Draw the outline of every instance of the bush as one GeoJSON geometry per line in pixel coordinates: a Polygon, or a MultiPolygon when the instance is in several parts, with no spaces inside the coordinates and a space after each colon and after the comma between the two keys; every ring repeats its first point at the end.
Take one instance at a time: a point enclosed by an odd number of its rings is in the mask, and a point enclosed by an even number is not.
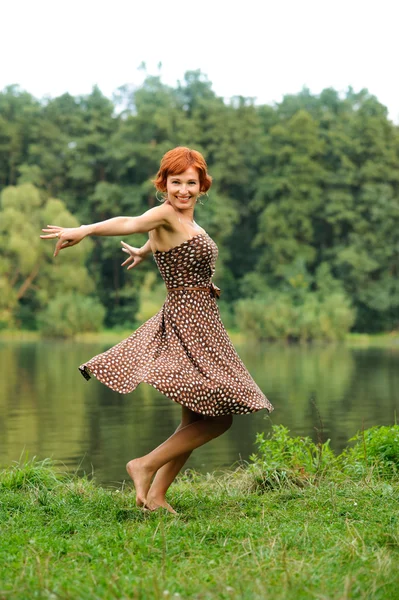
{"type": "Polygon", "coordinates": [[[243,331],[258,340],[276,340],[297,341],[326,340],[330,341],[343,339],[354,323],[355,314],[344,294],[337,292],[326,298],[321,298],[317,293],[311,292],[304,293],[299,301],[288,293],[278,292],[269,292],[263,295],[237,302],[236,307],[236,318],[238,327],[243,331]]]}
{"type": "Polygon", "coordinates": [[[399,475],[399,425],[394,425],[390,427],[386,426],[374,427],[359,432],[352,438],[348,441],[354,442],[354,446],[345,450],[340,456],[339,460],[344,471],[352,477],[363,477],[369,472],[371,467],[378,475],[389,479],[399,475]]]}
{"type": "Polygon", "coordinates": [[[47,336],[64,337],[62,338],[72,337],[77,333],[98,331],[102,329],[105,313],[105,309],[99,302],[92,298],[83,296],[79,294],[65,294],[58,295],[50,302],[45,310],[41,312],[38,319],[40,331],[47,336]]]}
{"type": "Polygon", "coordinates": [[[335,455],[329,446],[329,442],[315,444],[309,437],[291,437],[287,428],[281,425],[274,425],[270,434],[265,438],[263,433],[256,435],[256,444],[259,452],[251,456],[252,465],[250,465],[250,469],[255,478],[256,484],[262,487],[273,488],[290,483],[301,486],[315,479],[316,476],[331,468],[335,461],[335,455]]]}
{"type": "Polygon", "coordinates": [[[297,324],[297,311],[288,298],[278,297],[271,294],[267,296],[238,301],[235,310],[237,324],[239,329],[259,341],[284,339],[282,340],[295,339],[298,337],[297,324]]]}
{"type": "Polygon", "coordinates": [[[281,425],[275,425],[265,439],[264,433],[256,436],[257,453],[252,455],[249,472],[256,487],[274,489],[286,485],[304,486],[315,481],[322,475],[331,475],[334,480],[341,479],[343,474],[355,479],[376,475],[381,478],[391,480],[399,475],[399,426],[376,426],[357,433],[350,441],[354,443],[352,447],[345,449],[337,458],[330,447],[328,442],[315,444],[309,437],[291,437],[288,429],[281,425]]]}

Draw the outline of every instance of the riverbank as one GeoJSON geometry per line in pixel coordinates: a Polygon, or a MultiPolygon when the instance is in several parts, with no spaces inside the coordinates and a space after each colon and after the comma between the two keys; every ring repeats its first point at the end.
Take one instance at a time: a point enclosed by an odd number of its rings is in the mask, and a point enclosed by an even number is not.
{"type": "Polygon", "coordinates": [[[351,333],[347,335],[346,340],[346,344],[351,347],[377,347],[381,348],[388,347],[395,347],[399,348],[399,331],[395,331],[388,333],[369,334],[357,333],[351,333]]]}
{"type": "Polygon", "coordinates": [[[386,448],[388,438],[398,460],[397,433],[396,427],[369,430],[339,466],[326,445],[316,446],[304,438],[288,438],[285,428],[276,428],[274,437],[267,441],[258,439],[260,454],[252,465],[223,473],[203,476],[189,471],[170,488],[169,500],[179,513],[176,517],[164,511],[151,513],[136,508],[130,484],[123,483],[117,488],[105,489],[86,479],[68,476],[55,470],[48,462],[17,465],[0,472],[0,598],[17,600],[38,599],[163,599],[168,598],[258,600],[340,599],[389,600],[398,598],[399,574],[399,481],[395,467],[389,471],[368,465],[356,452],[365,444],[372,454],[381,450],[372,445],[380,440],[386,448]],[[269,450],[273,452],[274,462],[261,465],[269,450]]]}
{"type": "MultiPolygon", "coordinates": [[[[399,331],[395,331],[388,333],[368,334],[358,333],[351,333],[346,336],[345,344],[350,347],[377,347],[381,348],[386,347],[399,347],[399,331]]],[[[75,336],[73,340],[86,343],[104,343],[115,344],[132,334],[132,330],[105,330],[100,332],[83,333],[75,336]]],[[[36,331],[20,330],[2,330],[0,333],[0,341],[4,340],[35,341],[43,339],[40,333],[36,331]]],[[[248,341],[244,333],[236,330],[229,330],[228,333],[233,343],[239,345],[248,341]]],[[[316,343],[321,344],[321,342],[316,343]]]]}
{"type": "MultiPolygon", "coordinates": [[[[78,334],[72,338],[68,338],[66,339],[84,343],[104,343],[115,344],[131,335],[134,329],[128,330],[124,330],[104,330],[100,332],[87,332],[78,334]]],[[[38,331],[21,330],[15,329],[17,330],[0,330],[0,341],[10,341],[14,340],[30,342],[45,339],[38,331]]],[[[234,344],[245,343],[245,335],[241,332],[229,330],[228,333],[230,338],[234,344]]]]}

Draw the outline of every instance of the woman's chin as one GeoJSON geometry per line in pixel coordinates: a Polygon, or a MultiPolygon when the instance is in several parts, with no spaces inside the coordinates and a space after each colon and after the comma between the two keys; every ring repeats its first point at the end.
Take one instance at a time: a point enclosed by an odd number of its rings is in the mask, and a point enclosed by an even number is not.
{"type": "Polygon", "coordinates": [[[193,208],[195,205],[195,201],[191,198],[186,200],[178,199],[172,203],[178,209],[182,209],[193,208]]]}

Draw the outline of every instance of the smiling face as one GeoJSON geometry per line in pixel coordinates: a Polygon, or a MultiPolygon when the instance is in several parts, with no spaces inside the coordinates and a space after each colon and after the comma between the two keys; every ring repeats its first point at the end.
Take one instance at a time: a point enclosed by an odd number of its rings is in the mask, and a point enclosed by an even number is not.
{"type": "Polygon", "coordinates": [[[167,180],[167,193],[168,201],[178,210],[193,209],[200,192],[200,183],[199,174],[196,168],[190,167],[182,173],[174,175],[168,175],[167,180]]]}
{"type": "Polygon", "coordinates": [[[166,192],[167,200],[175,206],[178,204],[181,210],[192,204],[192,197],[208,191],[212,183],[212,177],[208,174],[206,162],[202,154],[195,150],[185,147],[179,146],[165,153],[161,160],[160,166],[157,174],[153,182],[157,191],[164,193],[166,192]]]}

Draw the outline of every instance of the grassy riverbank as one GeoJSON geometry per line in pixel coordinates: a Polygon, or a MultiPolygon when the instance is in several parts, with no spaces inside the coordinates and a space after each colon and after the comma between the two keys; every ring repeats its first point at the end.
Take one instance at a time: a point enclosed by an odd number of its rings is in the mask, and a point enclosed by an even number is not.
{"type": "Polygon", "coordinates": [[[387,447],[397,453],[398,427],[382,429],[358,440],[358,449],[365,445],[371,451],[361,459],[359,453],[346,454],[346,458],[334,458],[326,445],[318,447],[301,438],[288,438],[284,428],[276,428],[273,440],[258,440],[259,454],[252,466],[225,473],[210,475],[187,474],[171,487],[169,499],[179,512],[177,517],[165,512],[145,513],[136,508],[130,486],[121,485],[120,489],[104,489],[87,480],[64,475],[45,463],[30,463],[5,469],[0,475],[0,598],[17,600],[40,599],[148,599],[175,598],[257,600],[274,599],[399,599],[399,480],[391,454],[383,469],[381,461],[370,464],[370,456],[376,457],[374,443],[383,443],[384,462],[387,447]],[[274,457],[273,465],[267,458],[271,451],[274,457]]]}
{"type": "MultiPolygon", "coordinates": [[[[134,330],[134,327],[130,330],[116,330],[112,329],[99,332],[89,332],[78,334],[72,338],[66,338],[77,342],[90,343],[94,343],[115,344],[131,335],[134,330]]],[[[30,342],[31,341],[38,341],[44,339],[40,332],[36,331],[20,330],[17,329],[13,330],[0,330],[0,341],[10,341],[14,340],[30,342]]],[[[240,332],[230,330],[228,333],[234,344],[245,343],[245,335],[240,332]]]]}
{"type": "MultiPolygon", "coordinates": [[[[388,333],[371,334],[349,333],[346,338],[345,345],[352,347],[399,347],[399,332],[396,331],[388,333]]],[[[133,330],[105,330],[100,332],[84,333],[76,335],[73,339],[76,341],[88,343],[105,343],[114,344],[127,337],[131,334],[133,330]]],[[[42,339],[41,332],[24,330],[2,330],[0,333],[0,341],[5,340],[36,341],[42,339]]],[[[228,333],[234,344],[244,344],[247,340],[245,333],[235,330],[229,330],[228,333]]]]}
{"type": "Polygon", "coordinates": [[[348,334],[346,338],[346,344],[351,347],[382,347],[380,348],[389,347],[399,347],[399,331],[395,331],[388,333],[368,334],[352,333],[348,334]]]}

